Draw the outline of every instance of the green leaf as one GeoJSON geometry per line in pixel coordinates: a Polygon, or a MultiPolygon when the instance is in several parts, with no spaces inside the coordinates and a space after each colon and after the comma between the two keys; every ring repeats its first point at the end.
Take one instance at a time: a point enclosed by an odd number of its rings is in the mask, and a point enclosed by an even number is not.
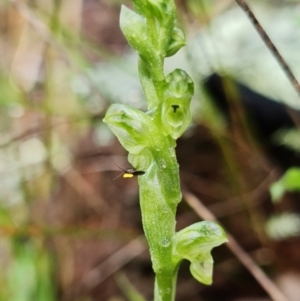
{"type": "Polygon", "coordinates": [[[270,190],[271,196],[273,201],[279,201],[283,195],[285,191],[300,191],[300,168],[296,168],[294,167],[289,169],[288,169],[282,178],[278,181],[274,183],[270,186],[270,190]]]}
{"type": "Polygon", "coordinates": [[[134,5],[137,12],[145,16],[150,17],[156,17],[157,19],[160,23],[164,21],[169,17],[170,17],[170,12],[172,11],[175,16],[174,7],[174,5],[173,0],[146,0],[148,1],[142,0],[133,0],[134,5]]]}
{"type": "Polygon", "coordinates": [[[150,35],[148,29],[146,19],[142,16],[129,9],[125,6],[121,6],[120,22],[120,26],[123,33],[129,43],[133,49],[139,53],[144,59],[151,59],[154,51],[150,35]]]}
{"type": "Polygon", "coordinates": [[[210,253],[213,248],[222,244],[227,241],[225,233],[221,226],[211,221],[203,221],[194,224],[176,233],[174,241],[174,248],[173,257],[176,264],[177,264],[183,259],[188,259],[191,263],[190,270],[194,278],[207,285],[212,283],[213,263],[213,259],[210,253]]]}
{"type": "Polygon", "coordinates": [[[300,168],[289,168],[281,180],[286,190],[291,191],[300,190],[300,168]]]}

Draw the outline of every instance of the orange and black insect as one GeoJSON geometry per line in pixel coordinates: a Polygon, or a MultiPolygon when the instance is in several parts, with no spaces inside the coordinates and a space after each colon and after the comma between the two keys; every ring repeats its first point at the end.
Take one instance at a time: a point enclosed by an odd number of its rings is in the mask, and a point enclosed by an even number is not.
{"type": "Polygon", "coordinates": [[[123,176],[123,178],[131,178],[135,176],[145,175],[145,171],[137,170],[134,168],[130,168],[124,169],[115,164],[118,168],[122,170],[123,172],[115,178],[112,180],[114,180],[121,176],[122,174],[123,176]]]}

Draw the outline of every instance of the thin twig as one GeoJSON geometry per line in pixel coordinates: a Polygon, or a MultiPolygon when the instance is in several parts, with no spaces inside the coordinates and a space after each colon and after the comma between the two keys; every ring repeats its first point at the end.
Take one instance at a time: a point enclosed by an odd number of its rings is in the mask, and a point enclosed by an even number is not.
{"type": "Polygon", "coordinates": [[[145,241],[144,236],[139,236],[128,243],[109,256],[106,260],[95,267],[91,270],[82,278],[80,282],[70,288],[69,289],[65,297],[66,300],[73,300],[74,295],[76,295],[79,290],[83,290],[87,293],[96,287],[105,280],[123,267],[132,260],[142,254],[148,247],[145,241]]]}
{"type": "Polygon", "coordinates": [[[69,167],[66,171],[62,171],[57,169],[56,170],[72,187],[86,202],[89,206],[97,215],[102,216],[104,215],[107,209],[107,204],[100,196],[96,191],[92,185],[82,176],[78,170],[73,167],[69,167]]]}
{"type": "Polygon", "coordinates": [[[281,55],[276,47],[271,40],[268,35],[258,21],[253,13],[250,8],[244,0],[235,0],[237,4],[241,7],[248,16],[250,20],[253,24],[256,29],[264,42],[268,48],[277,60],[290,81],[298,94],[300,97],[300,85],[290,68],[287,64],[284,59],[281,55]]]}
{"type": "MultiPolygon", "coordinates": [[[[244,266],[248,270],[274,301],[288,301],[287,297],[280,291],[276,285],[257,265],[254,261],[242,248],[238,243],[234,237],[226,230],[226,235],[229,241],[226,245],[237,258],[244,266]]],[[[199,199],[192,194],[188,192],[184,192],[184,199],[195,212],[203,219],[208,220],[217,221],[216,217],[202,203],[199,199]]]]}
{"type": "Polygon", "coordinates": [[[275,181],[276,177],[275,178],[276,171],[274,170],[269,173],[261,183],[254,189],[241,195],[241,196],[231,198],[222,202],[209,206],[209,210],[211,210],[218,218],[222,217],[239,212],[244,210],[243,206],[237,201],[242,197],[247,198],[251,200],[250,208],[254,208],[264,202],[263,194],[268,193],[268,189],[271,183],[275,181]]]}

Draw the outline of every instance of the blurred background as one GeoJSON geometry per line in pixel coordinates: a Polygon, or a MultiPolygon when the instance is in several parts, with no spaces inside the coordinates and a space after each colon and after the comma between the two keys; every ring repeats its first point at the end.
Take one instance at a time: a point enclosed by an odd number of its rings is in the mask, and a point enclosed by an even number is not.
{"type": "MultiPolygon", "coordinates": [[[[146,105],[137,74],[137,56],[129,47],[119,28],[118,21],[121,3],[131,7],[130,0],[1,0],[0,6],[0,301],[70,301],[109,301],[142,300],[140,294],[152,301],[154,279],[146,243],[143,237],[136,179],[113,179],[121,172],[116,165],[128,168],[126,153],[102,121],[108,106],[113,103],[126,103],[145,111],[146,105]]],[[[299,151],[300,143],[297,127],[299,119],[300,99],[276,61],[264,44],[244,13],[233,0],[177,0],[179,20],[186,33],[188,46],[166,61],[166,74],[176,68],[185,69],[195,81],[196,92],[192,102],[193,123],[183,137],[178,140],[177,154],[180,166],[182,188],[207,206],[246,251],[288,297],[287,301],[300,300],[300,236],[299,171],[295,167],[300,165],[299,151]],[[272,190],[273,201],[269,188],[277,181],[272,190]],[[283,179],[279,180],[288,169],[289,173],[283,179]]],[[[178,280],[177,300],[202,301],[263,301],[271,300],[261,286],[224,245],[213,251],[215,262],[213,285],[208,287],[196,282],[190,274],[188,263],[183,263],[178,280]]],[[[300,80],[300,5],[298,1],[279,0],[247,1],[296,76],[300,80]]],[[[179,206],[177,228],[182,228],[201,219],[188,204],[187,196],[179,206]]]]}

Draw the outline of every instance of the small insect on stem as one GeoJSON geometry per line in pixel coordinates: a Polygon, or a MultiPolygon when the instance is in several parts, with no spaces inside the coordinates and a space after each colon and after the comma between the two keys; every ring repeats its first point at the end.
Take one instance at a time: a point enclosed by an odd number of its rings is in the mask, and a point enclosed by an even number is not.
{"type": "Polygon", "coordinates": [[[145,175],[145,171],[136,170],[135,168],[130,168],[124,169],[119,166],[115,164],[118,168],[122,170],[123,172],[117,176],[117,177],[112,180],[114,180],[118,178],[122,175],[123,175],[123,178],[131,178],[135,176],[145,175]]]}

